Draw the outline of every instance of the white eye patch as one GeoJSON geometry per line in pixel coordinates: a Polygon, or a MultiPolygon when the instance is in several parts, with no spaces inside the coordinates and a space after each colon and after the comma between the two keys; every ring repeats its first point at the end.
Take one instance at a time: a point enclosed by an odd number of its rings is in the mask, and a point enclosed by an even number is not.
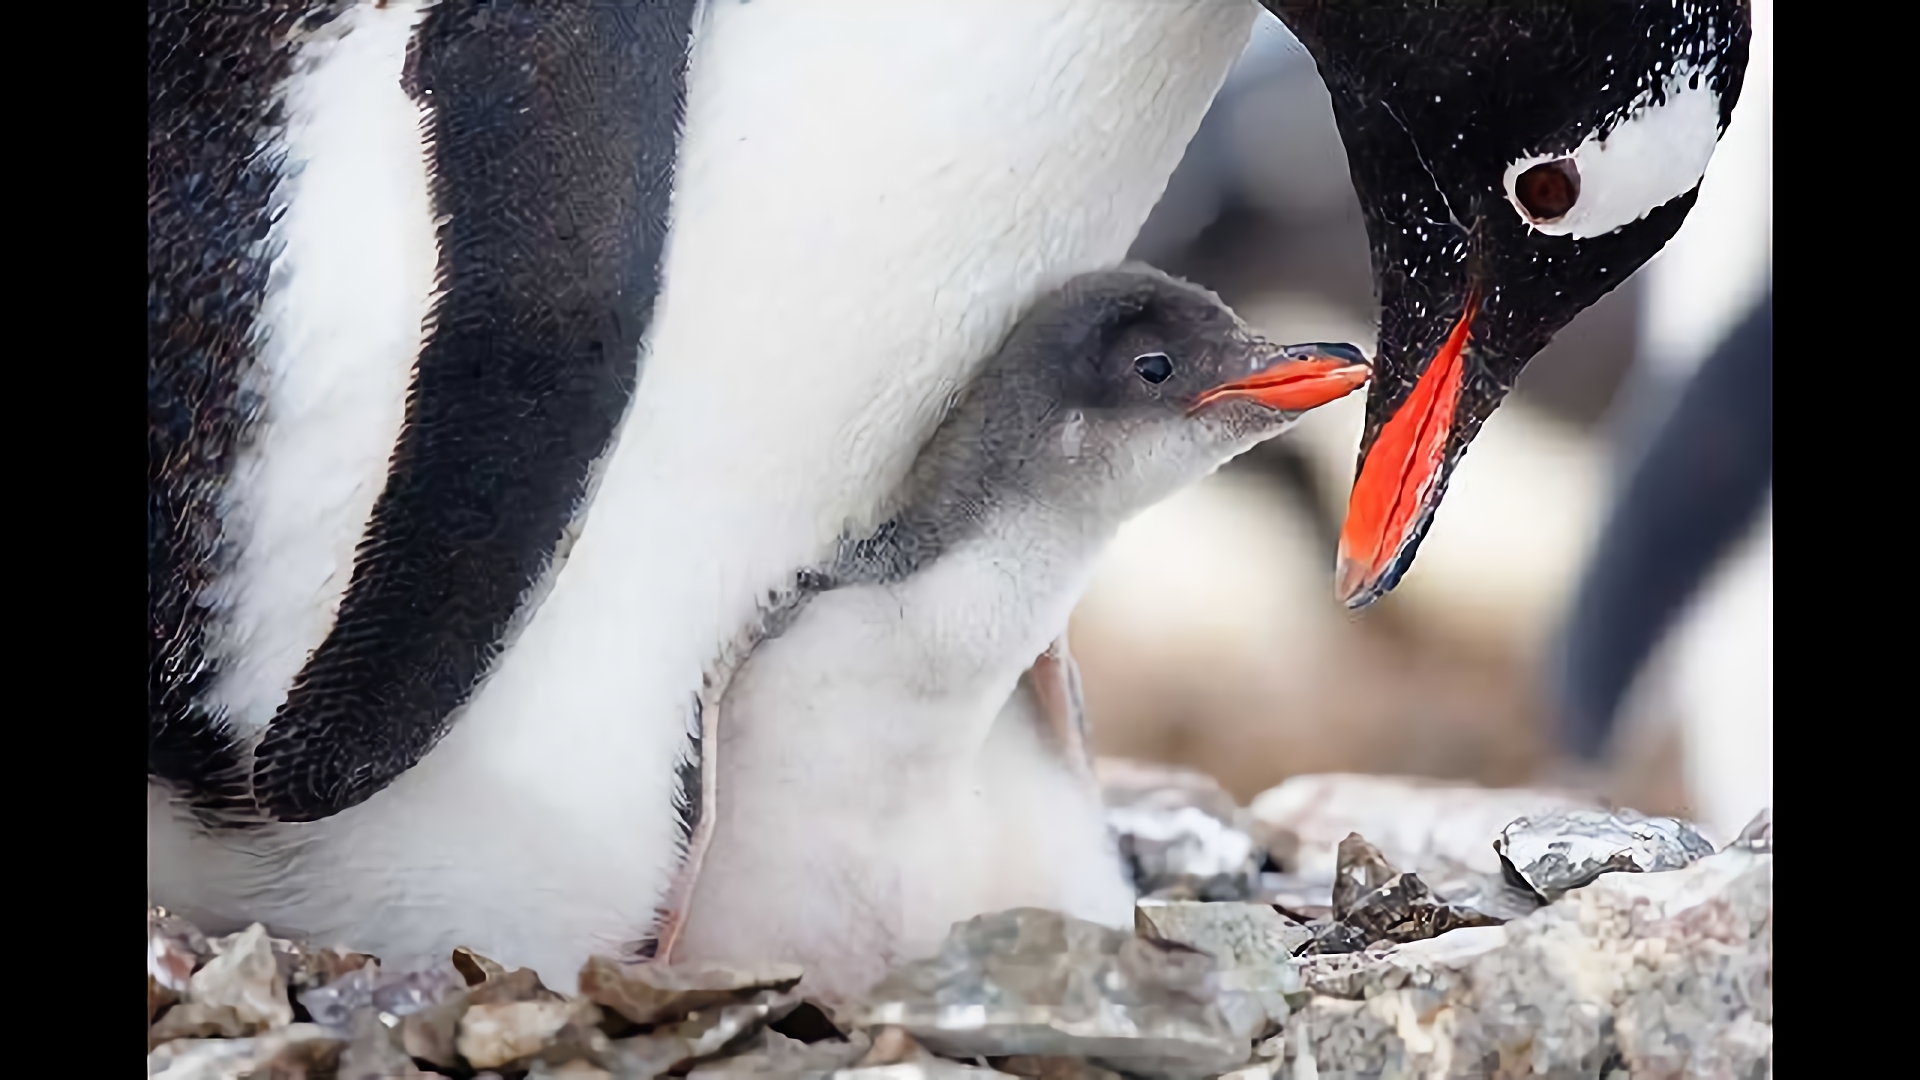
{"type": "Polygon", "coordinates": [[[1709,87],[1708,72],[1675,72],[1665,80],[1665,100],[1655,106],[1650,91],[1601,139],[1596,130],[1570,151],[1524,156],[1508,165],[1502,181],[1509,202],[1532,230],[1549,235],[1589,238],[1609,233],[1644,218],[1655,209],[1693,189],[1702,179],[1719,137],[1719,96],[1709,87]],[[1544,165],[1549,169],[1528,176],[1529,171],[1544,165]]]}

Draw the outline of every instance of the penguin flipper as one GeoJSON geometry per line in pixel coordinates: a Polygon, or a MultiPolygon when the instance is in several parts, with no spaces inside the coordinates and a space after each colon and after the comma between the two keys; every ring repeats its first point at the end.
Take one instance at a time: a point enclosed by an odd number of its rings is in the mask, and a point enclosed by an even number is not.
{"type": "Polygon", "coordinates": [[[694,697],[689,726],[689,752],[681,764],[676,806],[680,816],[682,857],[658,906],[651,935],[631,948],[641,958],[666,965],[685,926],[685,918],[717,823],[719,755],[718,735],[727,691],[760,642],[779,636],[794,620],[814,593],[830,586],[819,571],[801,571],[790,591],[770,593],[757,619],[740,630],[707,667],[700,692],[694,697]]]}
{"type": "Polygon", "coordinates": [[[317,822],[368,799],[421,760],[447,730],[548,588],[640,378],[667,230],[697,0],[625,1],[497,10],[463,3],[373,16],[351,4],[157,5],[149,26],[149,496],[149,773],[207,817],[317,822]],[[269,386],[312,383],[307,373],[329,368],[340,317],[311,297],[339,301],[338,278],[366,278],[373,255],[329,249],[318,259],[276,230],[292,220],[321,221],[364,183],[414,209],[387,168],[351,164],[398,151],[396,169],[426,168],[420,258],[431,263],[430,311],[366,347],[403,359],[404,421],[366,479],[380,492],[370,510],[315,529],[353,552],[344,595],[319,600],[296,589],[304,570],[236,571],[232,552],[268,550],[233,483],[249,453],[323,467],[263,433],[322,400],[310,388],[296,409],[276,411],[269,386]],[[289,684],[276,672],[243,708],[222,699],[223,675],[277,649],[306,658],[289,684]],[[262,645],[247,625],[223,626],[235,607],[258,609],[246,618],[300,624],[299,642],[262,645]],[[400,120],[393,142],[358,109],[400,120]],[[276,331],[277,311],[300,316],[276,331]],[[316,620],[324,638],[303,640],[316,620]]]}
{"type": "Polygon", "coordinates": [[[693,703],[688,753],[681,763],[676,805],[681,831],[681,859],[656,910],[650,935],[630,948],[638,958],[666,965],[684,928],[686,915],[716,823],[718,757],[716,736],[720,712],[720,700],[729,679],[708,682],[693,703]]]}
{"type": "Polygon", "coordinates": [[[1022,676],[1015,693],[1029,694],[1042,727],[1041,734],[1067,767],[1082,779],[1093,782],[1093,761],[1079,670],[1070,650],[1067,635],[1063,632],[1022,676]]]}

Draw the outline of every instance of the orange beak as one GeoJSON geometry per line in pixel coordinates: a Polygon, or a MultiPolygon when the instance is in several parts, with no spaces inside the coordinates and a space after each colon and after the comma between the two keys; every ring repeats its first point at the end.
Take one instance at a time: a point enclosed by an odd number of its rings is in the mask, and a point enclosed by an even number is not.
{"type": "Polygon", "coordinates": [[[1384,581],[1414,531],[1435,492],[1462,387],[1464,367],[1463,355],[1478,299],[1470,296],[1461,317],[1404,402],[1383,426],[1364,459],[1350,497],[1349,509],[1338,546],[1337,593],[1347,607],[1358,608],[1376,599],[1389,583],[1384,581]]]}
{"type": "Polygon", "coordinates": [[[1371,373],[1370,365],[1354,362],[1351,356],[1338,356],[1312,344],[1282,347],[1279,351],[1280,358],[1249,377],[1217,386],[1201,394],[1190,409],[1190,413],[1230,400],[1249,400],[1276,411],[1299,413],[1308,411],[1343,397],[1367,383],[1371,373]]]}

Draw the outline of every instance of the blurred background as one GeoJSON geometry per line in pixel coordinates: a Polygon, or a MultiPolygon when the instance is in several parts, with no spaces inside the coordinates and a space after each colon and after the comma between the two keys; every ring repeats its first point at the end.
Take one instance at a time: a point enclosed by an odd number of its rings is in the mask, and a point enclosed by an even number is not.
{"type": "MultiPolygon", "coordinates": [[[[1362,614],[1349,614],[1332,599],[1334,546],[1352,476],[1364,402],[1360,394],[1309,415],[1295,430],[1129,524],[1108,553],[1071,628],[1099,753],[1197,767],[1219,778],[1242,802],[1293,774],[1360,772],[1581,788],[1645,812],[1689,816],[1722,844],[1772,798],[1772,665],[1770,353],[1772,2],[1755,0],[1752,56],[1742,96],[1688,221],[1665,251],[1567,327],[1533,363],[1465,457],[1414,566],[1396,592],[1362,614]]],[[[1280,341],[1350,341],[1372,352],[1375,314],[1365,233],[1326,93],[1307,53],[1277,19],[1265,18],[1138,241],[1132,255],[1213,288],[1253,325],[1280,341]]]]}

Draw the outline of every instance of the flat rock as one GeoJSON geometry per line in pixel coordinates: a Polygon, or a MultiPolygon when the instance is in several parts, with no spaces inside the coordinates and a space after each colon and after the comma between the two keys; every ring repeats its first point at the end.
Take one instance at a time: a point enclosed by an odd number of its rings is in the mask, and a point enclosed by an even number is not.
{"type": "Polygon", "coordinates": [[[803,971],[792,964],[773,964],[750,970],[714,965],[696,964],[665,966],[650,962],[624,963],[598,956],[591,958],[579,974],[580,992],[593,1002],[614,1011],[636,1024],[651,1025],[680,1020],[699,1010],[754,1000],[762,991],[787,992],[799,982],[803,971]]]}
{"type": "Polygon", "coordinates": [[[1494,847],[1509,869],[1547,901],[1613,872],[1651,872],[1676,870],[1713,851],[1712,845],[1687,823],[1672,818],[1650,817],[1625,809],[1610,812],[1581,810],[1564,811],[1517,819],[1503,829],[1494,847]]]}
{"type": "Polygon", "coordinates": [[[1277,911],[1272,905],[1261,903],[1142,900],[1136,908],[1136,932],[1202,949],[1221,962],[1223,985],[1229,971],[1238,973],[1237,977],[1262,988],[1283,988],[1294,951],[1312,938],[1311,929],[1277,911]]]}
{"type": "Polygon", "coordinates": [[[490,1068],[504,1066],[536,1055],[573,1019],[574,1005],[565,1001],[512,1001],[493,1004],[471,1005],[459,1020],[455,1045],[460,1055],[475,1068],[490,1068]]]}
{"type": "Polygon", "coordinates": [[[150,1051],[147,1061],[148,1080],[249,1080],[254,1076],[293,1077],[334,1074],[342,1045],[337,1036],[314,1024],[294,1024],[257,1036],[245,1038],[177,1039],[150,1051]]]}
{"type": "MultiPolygon", "coordinates": [[[[654,1076],[669,1072],[683,1073],[697,1064],[737,1053],[750,1054],[757,1050],[767,1051],[767,1024],[785,1014],[799,1002],[795,994],[763,989],[752,1000],[727,1003],[692,1012],[675,1022],[654,1027],[651,1031],[592,1047],[589,1055],[621,1076],[654,1076]]],[[[775,1071],[785,1066],[767,1065],[775,1071]]]]}
{"type": "Polygon", "coordinates": [[[1217,960],[1220,1009],[1237,1034],[1251,1041],[1276,1033],[1289,1014],[1289,995],[1299,995],[1304,988],[1292,954],[1313,939],[1311,930],[1266,904],[1225,902],[1143,901],[1136,909],[1136,932],[1201,950],[1217,960]]]}
{"type": "Polygon", "coordinates": [[[1402,944],[1385,944],[1361,951],[1301,956],[1298,969],[1305,989],[1314,996],[1356,1000],[1404,986],[1450,988],[1472,960],[1507,943],[1506,932],[1502,926],[1461,928],[1435,937],[1402,944]]]}
{"type": "Polygon", "coordinates": [[[1175,1076],[1215,1075],[1247,1060],[1251,1047],[1218,1008],[1219,965],[1210,955],[1177,943],[1153,940],[1039,909],[1017,909],[979,917],[955,926],[937,957],[900,965],[873,990],[861,1026],[896,1025],[935,1052],[950,1057],[1075,1056],[1130,1073],[1175,1076]]]}
{"type": "Polygon", "coordinates": [[[824,1080],[861,1060],[871,1048],[873,1042],[865,1033],[857,1032],[848,1040],[830,1040],[811,1044],[787,1037],[771,1030],[763,1029],[731,1056],[694,1067],[688,1074],[688,1080],[722,1080],[735,1077],[780,1077],[798,1080],[824,1080]]]}

